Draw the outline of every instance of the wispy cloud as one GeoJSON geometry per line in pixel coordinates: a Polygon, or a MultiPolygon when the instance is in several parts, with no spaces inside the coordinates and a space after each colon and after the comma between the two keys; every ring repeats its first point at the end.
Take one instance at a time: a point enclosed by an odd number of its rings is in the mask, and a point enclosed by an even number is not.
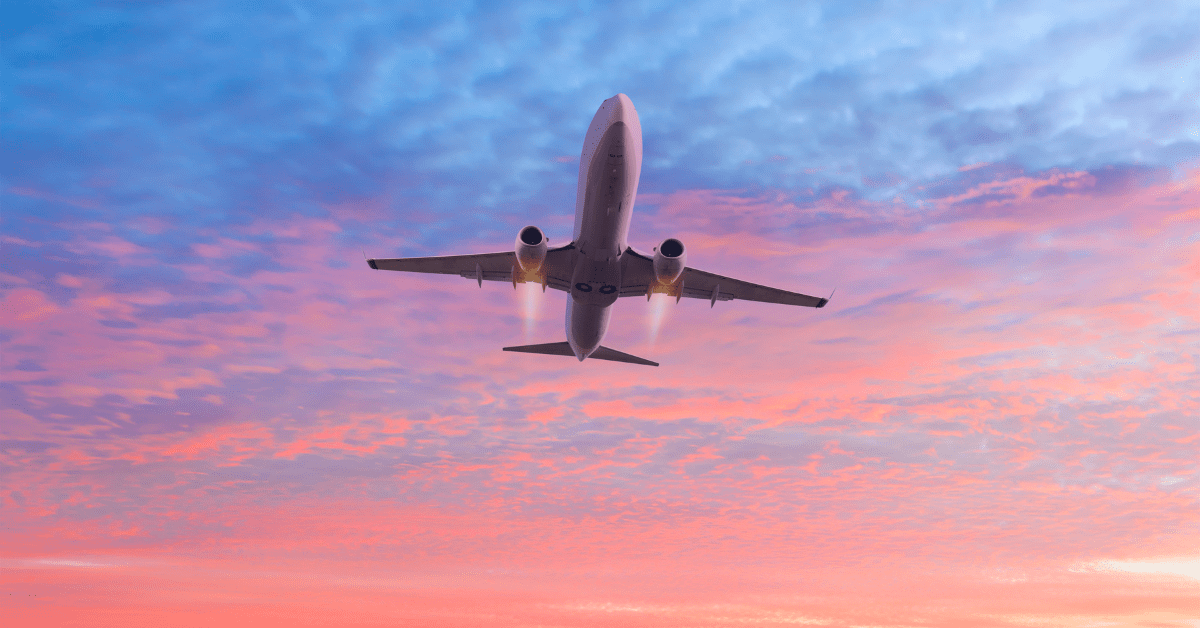
{"type": "MultiPolygon", "coordinates": [[[[611,365],[517,358],[493,350],[520,333],[520,294],[489,285],[483,292],[455,278],[404,277],[327,264],[357,254],[338,245],[341,229],[325,220],[298,217],[278,224],[273,240],[260,243],[257,223],[213,241],[202,258],[175,265],[184,281],[122,288],[85,278],[57,303],[38,287],[63,286],[51,275],[8,291],[11,345],[4,362],[12,396],[10,453],[28,533],[98,542],[129,536],[151,544],[207,537],[232,506],[218,506],[233,494],[279,504],[304,495],[355,496],[485,512],[494,525],[516,526],[510,543],[526,552],[566,551],[577,560],[587,537],[568,535],[535,551],[532,522],[599,520],[626,530],[610,540],[625,552],[649,539],[685,557],[730,548],[757,554],[768,542],[777,560],[833,561],[847,552],[887,552],[935,529],[965,542],[943,545],[936,553],[961,559],[980,549],[1014,557],[1030,552],[1073,559],[1120,547],[1132,530],[1157,530],[1165,519],[1185,525],[1194,495],[1195,371],[1188,356],[1195,342],[1192,240],[1178,236],[1197,194],[1190,183],[1166,183],[1106,197],[1078,187],[1049,197],[1035,192],[1065,177],[1049,171],[978,184],[917,214],[885,204],[832,198],[803,208],[787,201],[685,191],[655,200],[661,209],[641,228],[684,238],[695,264],[798,289],[839,282],[839,297],[827,310],[800,313],[738,303],[712,310],[677,304],[654,350],[667,366],[652,376],[611,365]],[[222,263],[250,251],[268,251],[270,261],[248,275],[222,263]],[[797,224],[807,225],[803,237],[768,242],[765,226],[786,234],[797,224]],[[999,189],[1009,190],[1008,200],[970,203],[999,189]],[[174,469],[177,479],[164,485],[155,479],[160,469],[174,469]],[[200,504],[214,515],[175,519],[200,504]],[[165,315],[161,303],[201,303],[165,315]],[[702,543],[662,527],[694,529],[702,543]],[[137,503],[181,504],[144,511],[137,503]]],[[[613,342],[634,348],[644,342],[643,302],[619,303],[613,342]]],[[[121,268],[142,266],[145,253],[132,247],[77,248],[121,268]]],[[[457,554],[473,542],[458,536],[445,546],[457,554]]],[[[540,295],[556,311],[562,295],[540,295]]],[[[291,538],[281,530],[253,538],[291,538]]]]}

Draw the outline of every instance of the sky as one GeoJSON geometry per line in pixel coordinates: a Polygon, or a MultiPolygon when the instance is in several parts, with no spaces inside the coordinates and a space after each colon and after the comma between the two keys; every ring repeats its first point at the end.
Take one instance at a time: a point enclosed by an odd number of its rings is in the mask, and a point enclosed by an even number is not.
{"type": "Polygon", "coordinates": [[[1,8],[0,403],[0,601],[9,626],[247,625],[462,626],[1200,627],[1200,6],[1188,1],[1134,2],[218,2],[8,2],[1,8]],[[643,251],[676,236],[698,268],[832,299],[822,310],[751,303],[621,299],[604,344],[660,362],[660,368],[500,352],[504,345],[563,341],[563,292],[370,270],[361,258],[509,251],[520,227],[538,224],[556,245],[570,240],[581,142],[595,108],[617,92],[633,99],[644,131],[644,159],[630,242],[643,251]]]}

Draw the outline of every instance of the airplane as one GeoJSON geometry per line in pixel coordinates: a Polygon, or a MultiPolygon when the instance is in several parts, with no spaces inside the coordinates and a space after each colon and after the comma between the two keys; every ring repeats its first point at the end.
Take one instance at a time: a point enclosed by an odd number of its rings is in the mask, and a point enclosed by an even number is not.
{"type": "Polygon", "coordinates": [[[830,300],[768,287],[699,270],[686,265],[686,249],[679,239],[667,238],[648,255],[626,244],[642,163],[642,134],[638,115],[630,99],[622,93],[603,101],[587,130],[580,160],[573,239],[568,244],[549,249],[547,236],[536,226],[526,226],[517,233],[514,250],[483,254],[366,260],[371,269],[458,275],[475,280],[481,289],[484,280],[517,283],[533,282],[569,293],[566,308],[566,342],[504,347],[504,351],[577,357],[580,362],[588,358],[652,366],[658,363],[602,346],[613,304],[621,297],[645,296],[660,293],[675,297],[676,303],[683,297],[709,300],[712,308],[716,302],[736,299],[817,308],[823,308],[830,300]]]}

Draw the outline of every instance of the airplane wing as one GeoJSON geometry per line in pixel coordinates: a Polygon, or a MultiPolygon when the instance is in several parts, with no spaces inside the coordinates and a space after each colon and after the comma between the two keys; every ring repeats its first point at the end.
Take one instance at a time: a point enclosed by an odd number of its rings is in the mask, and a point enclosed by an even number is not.
{"type": "Polygon", "coordinates": [[[686,267],[676,285],[662,285],[655,280],[652,257],[628,248],[623,258],[622,281],[620,296],[647,296],[653,293],[664,293],[674,296],[709,300],[711,305],[718,301],[726,301],[735,299],[818,308],[825,307],[828,299],[783,290],[727,277],[692,268],[686,267]]]}
{"type": "Polygon", "coordinates": [[[565,291],[570,290],[570,251],[574,249],[573,243],[548,250],[541,270],[536,273],[526,273],[518,267],[515,253],[511,251],[494,253],[427,257],[367,259],[367,263],[372,269],[381,270],[459,275],[465,278],[476,280],[481,287],[483,281],[498,281],[520,283],[531,281],[545,284],[549,287],[565,291]]]}

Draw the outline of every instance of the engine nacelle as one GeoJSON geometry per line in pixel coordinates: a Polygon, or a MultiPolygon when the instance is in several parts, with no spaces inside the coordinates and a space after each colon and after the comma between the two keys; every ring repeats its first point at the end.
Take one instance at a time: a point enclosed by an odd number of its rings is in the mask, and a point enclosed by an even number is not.
{"type": "Polygon", "coordinates": [[[522,270],[528,272],[535,272],[539,270],[544,262],[548,246],[548,240],[543,232],[537,226],[525,226],[519,233],[516,239],[515,249],[517,262],[522,270]]]}
{"type": "Polygon", "coordinates": [[[655,250],[653,258],[653,269],[658,282],[665,285],[673,285],[682,273],[686,265],[686,251],[681,241],[673,238],[667,238],[655,250]]]}

